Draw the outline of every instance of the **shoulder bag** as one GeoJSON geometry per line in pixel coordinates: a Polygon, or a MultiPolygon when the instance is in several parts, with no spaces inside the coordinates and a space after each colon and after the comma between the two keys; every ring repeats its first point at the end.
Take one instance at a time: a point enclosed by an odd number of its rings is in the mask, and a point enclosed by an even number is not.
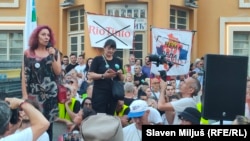
{"type": "MultiPolygon", "coordinates": [[[[112,79],[112,94],[115,99],[119,100],[123,100],[124,98],[124,94],[125,96],[124,91],[124,85],[122,81],[117,81],[112,79]]],[[[109,65],[106,60],[104,56],[103,57],[103,58],[106,64],[106,66],[110,66],[109,65]]]]}

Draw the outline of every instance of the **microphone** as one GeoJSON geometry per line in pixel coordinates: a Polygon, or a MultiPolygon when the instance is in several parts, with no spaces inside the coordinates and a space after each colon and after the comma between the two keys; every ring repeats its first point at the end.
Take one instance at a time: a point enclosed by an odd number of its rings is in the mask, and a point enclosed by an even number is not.
{"type": "Polygon", "coordinates": [[[51,42],[48,42],[47,46],[46,44],[46,49],[50,48],[52,46],[51,42]]]}
{"type": "MultiPolygon", "coordinates": [[[[50,64],[54,61],[53,57],[54,58],[52,54],[50,54],[48,58],[48,62],[45,64],[50,64]]],[[[46,49],[50,48],[52,45],[50,41],[49,41],[47,45],[46,44],[46,49]]]]}

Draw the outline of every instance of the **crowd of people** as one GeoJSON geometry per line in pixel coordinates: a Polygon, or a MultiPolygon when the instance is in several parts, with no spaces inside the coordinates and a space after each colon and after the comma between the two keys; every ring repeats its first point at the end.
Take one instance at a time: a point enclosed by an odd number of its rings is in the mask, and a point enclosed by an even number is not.
{"type": "MultiPolygon", "coordinates": [[[[116,134],[114,138],[107,140],[126,141],[142,141],[142,125],[195,125],[210,124],[208,119],[203,118],[199,106],[201,103],[203,76],[204,70],[203,71],[204,58],[197,59],[190,66],[190,72],[184,75],[176,76],[167,76],[166,81],[163,80],[159,74],[151,74],[149,56],[145,57],[144,61],[137,59],[134,54],[130,54],[128,64],[123,65],[121,59],[114,56],[117,47],[115,41],[111,39],[106,40],[103,49],[103,55],[92,57],[86,59],[84,53],[77,56],[74,52],[68,56],[63,56],[55,46],[55,42],[52,30],[47,26],[38,26],[33,32],[29,41],[29,48],[25,50],[21,76],[22,84],[22,99],[14,98],[7,98],[0,101],[0,141],[9,140],[24,140],[22,141],[35,140],[52,141],[54,136],[60,141],[68,140],[73,138],[87,141],[96,138],[104,138],[103,134],[110,135],[116,134]],[[112,92],[112,84],[114,80],[124,82],[124,99],[118,100],[113,97],[112,92]],[[57,96],[58,92],[58,85],[62,85],[67,89],[66,94],[66,100],[63,102],[58,102],[57,96]],[[11,121],[13,113],[13,109],[19,109],[19,116],[15,125],[11,121]],[[61,124],[59,135],[53,134],[53,126],[56,122],[61,124]],[[104,114],[106,118],[101,119],[100,113],[104,114]],[[97,129],[105,126],[107,129],[97,129]],[[102,130],[106,131],[97,133],[102,130]]],[[[232,124],[250,124],[250,79],[247,79],[246,101],[245,114],[236,116],[232,124]]]]}

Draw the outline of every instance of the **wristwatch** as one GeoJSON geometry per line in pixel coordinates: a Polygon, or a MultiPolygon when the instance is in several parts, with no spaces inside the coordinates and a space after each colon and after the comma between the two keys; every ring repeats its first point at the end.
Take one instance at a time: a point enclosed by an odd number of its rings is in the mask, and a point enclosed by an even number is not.
{"type": "Polygon", "coordinates": [[[101,79],[104,79],[104,74],[101,74],[101,79]]]}

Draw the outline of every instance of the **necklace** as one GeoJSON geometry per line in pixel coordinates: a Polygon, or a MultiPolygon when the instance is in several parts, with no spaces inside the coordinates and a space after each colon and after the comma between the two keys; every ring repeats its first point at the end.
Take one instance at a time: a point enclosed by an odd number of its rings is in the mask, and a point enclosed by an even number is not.
{"type": "Polygon", "coordinates": [[[104,56],[106,60],[112,60],[113,58],[113,56],[109,56],[109,57],[104,54],[102,55],[104,56]]]}
{"type": "Polygon", "coordinates": [[[105,62],[105,68],[108,69],[109,69],[110,66],[109,65],[106,60],[106,59],[105,55],[102,55],[105,62]]]}

